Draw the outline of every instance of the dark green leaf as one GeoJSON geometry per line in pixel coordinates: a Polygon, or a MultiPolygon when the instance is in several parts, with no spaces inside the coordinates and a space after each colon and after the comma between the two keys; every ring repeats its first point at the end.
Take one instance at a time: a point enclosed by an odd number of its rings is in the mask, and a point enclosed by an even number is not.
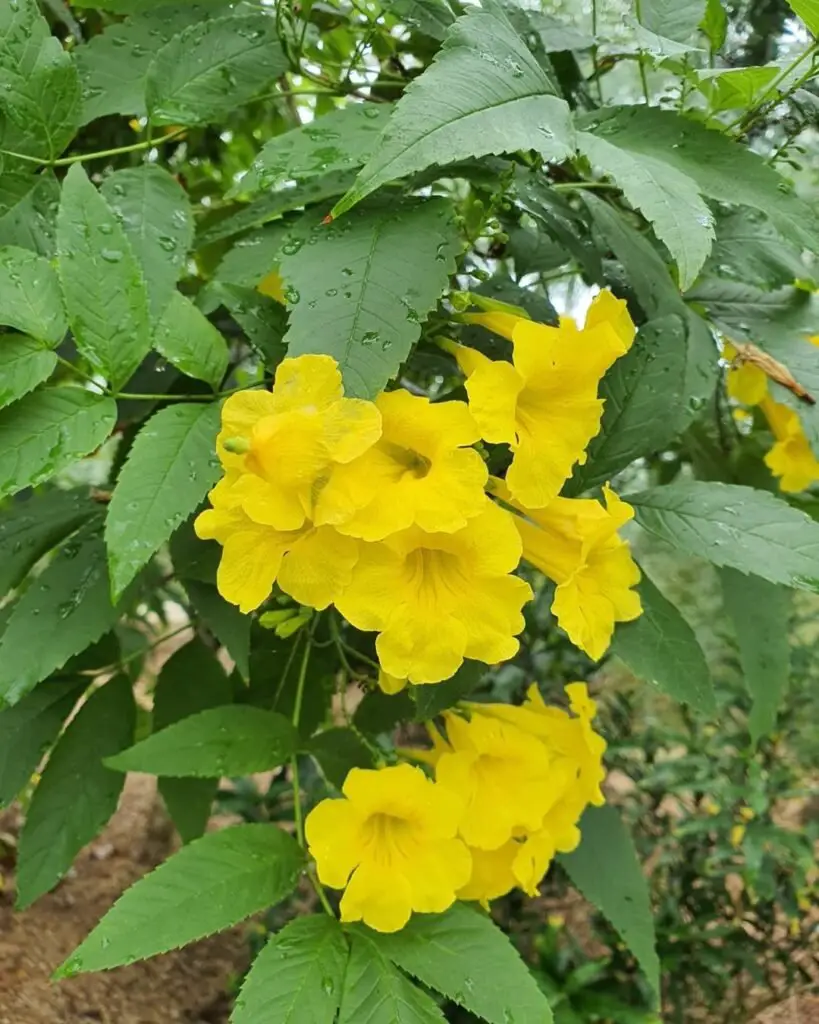
{"type": "Polygon", "coordinates": [[[67,329],[58,280],[50,263],[45,259],[26,249],[9,246],[0,250],[0,290],[3,296],[3,302],[0,308],[0,323],[14,328],[39,340],[56,346],[62,341],[67,329]]]}
{"type": "MultiPolygon", "coordinates": [[[[282,221],[268,226],[261,228],[238,240],[226,254],[217,267],[214,277],[221,284],[234,285],[246,288],[254,288],[272,271],[278,267],[282,255],[281,251],[288,234],[288,225],[282,221]]],[[[298,241],[290,247],[298,248],[298,241]]]]}
{"type": "Polygon", "coordinates": [[[393,695],[375,689],[365,695],[354,715],[354,725],[366,734],[375,736],[391,732],[400,721],[413,718],[415,714],[415,705],[407,690],[393,695]]]}
{"type": "Polygon", "coordinates": [[[303,856],[294,839],[272,824],[245,824],[206,835],[188,845],[160,867],[128,889],[89,936],[59,970],[59,976],[106,969],[143,959],[181,946],[231,926],[287,897],[295,886],[303,865],[303,856]]]}
{"type": "Polygon", "coordinates": [[[619,657],[635,675],[653,684],[676,700],[689,704],[694,709],[707,715],[715,715],[717,710],[711,676],[704,654],[692,629],[674,605],[666,599],[644,572],[638,590],[644,612],[637,620],[617,625],[610,652],[619,657]]]}
{"type": "Polygon", "coordinates": [[[174,291],[155,329],[154,347],[160,354],[179,370],[189,376],[209,383],[214,389],[218,388],[227,369],[229,353],[225,340],[220,333],[190,300],[178,292],[174,291]]]}
{"type": "Polygon", "coordinates": [[[151,330],[146,284],[137,257],[115,214],[87,177],[79,164],[74,164],[64,179],[57,224],[58,270],[69,319],[78,349],[95,368],[107,376],[115,388],[126,382],[150,349],[151,330]]]}
{"type": "Polygon", "coordinates": [[[536,149],[546,160],[562,160],[572,155],[573,137],[568,105],[556,96],[551,81],[497,4],[489,8],[472,7],[453,24],[432,64],[409,87],[396,106],[377,151],[358,176],[357,182],[332,211],[337,217],[381,185],[398,178],[469,157],[536,149]]]}
{"type": "Polygon", "coordinates": [[[706,0],[641,0],[637,6],[638,18],[641,25],[649,31],[675,41],[686,42],[695,34],[705,14],[706,0]]]}
{"type": "Polygon", "coordinates": [[[290,721],[280,714],[246,705],[229,705],[203,711],[175,723],[109,760],[108,765],[122,771],[138,771],[179,778],[186,777],[240,776],[276,768],[294,754],[298,746],[298,737],[290,721]]]}
{"type": "Polygon", "coordinates": [[[317,761],[323,773],[329,782],[340,790],[348,773],[353,768],[373,768],[373,754],[367,746],[352,729],[339,727],[326,730],[313,737],[306,748],[317,761]]]}
{"type": "Polygon", "coordinates": [[[14,704],[37,684],[108,631],[118,618],[118,611],[111,603],[105,553],[98,522],[94,519],[63,544],[57,555],[15,603],[0,642],[0,703],[14,704]]]}
{"type": "Polygon", "coordinates": [[[105,533],[111,568],[112,587],[115,595],[120,594],[171,533],[200,503],[219,477],[220,469],[215,453],[215,440],[219,427],[219,403],[177,403],[161,410],[148,421],[139,433],[120,472],[109,508],[105,533]]]}
{"type": "Polygon", "coordinates": [[[430,37],[437,40],[443,40],[455,19],[451,9],[445,0],[391,0],[385,5],[389,11],[430,37]]]}
{"type": "Polygon", "coordinates": [[[753,744],[774,730],[778,711],[788,685],[790,667],[789,634],[788,630],[792,596],[788,590],[755,576],[751,576],[726,568],[720,572],[725,608],[733,625],[738,644],[740,663],[745,684],[753,702],[748,724],[753,744]]]}
{"type": "Polygon", "coordinates": [[[574,208],[565,195],[551,188],[542,175],[518,169],[515,176],[515,188],[520,206],[532,217],[577,260],[590,281],[603,284],[603,273],[600,252],[590,236],[589,226],[581,211],[574,208]]]}
{"type": "Polygon", "coordinates": [[[56,229],[56,213],[59,201],[60,189],[54,174],[49,169],[33,176],[28,169],[18,173],[10,172],[0,176],[0,245],[21,247],[49,257],[54,253],[56,229]]]}
{"type": "Polygon", "coordinates": [[[806,276],[810,272],[801,257],[800,247],[783,238],[769,220],[757,211],[740,208],[731,211],[718,213],[716,223],[716,239],[711,256],[705,269],[721,277],[730,277],[744,284],[755,284],[765,289],[777,288],[791,284],[795,280],[806,276]]]}
{"type": "Polygon", "coordinates": [[[16,797],[34,773],[43,757],[55,740],[84,687],[84,681],[68,680],[46,682],[12,708],[0,711],[0,807],[6,805],[16,797]]]}
{"type": "Polygon", "coordinates": [[[120,674],[91,695],[56,744],[31,801],[20,841],[17,880],[17,907],[24,908],[53,887],[66,872],[80,849],[94,838],[116,809],[125,778],[103,766],[103,759],[125,747],[132,740],[135,724],[135,707],[130,680],[120,674]]]}
{"type": "Polygon", "coordinates": [[[373,935],[374,942],[397,966],[417,978],[424,984],[491,1024],[507,1024],[511,1021],[548,1023],[552,1018],[548,1001],[510,941],[488,916],[466,905],[457,903],[442,915],[414,915],[407,926],[395,934],[373,935]]]}
{"type": "Polygon", "coordinates": [[[252,348],[258,353],[267,369],[273,371],[287,354],[284,338],[287,330],[288,318],[286,309],[279,301],[252,289],[229,284],[219,286],[217,293],[221,302],[228,310],[245,333],[252,348]]]}
{"type": "Polygon", "coordinates": [[[323,226],[319,215],[305,214],[293,230],[293,240],[283,242],[281,272],[286,284],[291,323],[285,339],[290,357],[316,351],[331,355],[338,361],[348,395],[372,399],[396,373],[420,334],[422,322],[441,296],[454,269],[458,244],[450,204],[442,199],[385,202],[363,206],[337,225],[323,226]],[[316,280],[321,280],[321,290],[316,290],[316,280]]]}
{"type": "Polygon", "coordinates": [[[204,625],[227,650],[242,678],[247,679],[249,675],[249,658],[251,617],[241,613],[238,608],[223,599],[214,585],[194,580],[184,579],[184,584],[195,611],[204,625]]]}
{"type": "Polygon", "coordinates": [[[195,517],[191,517],[177,529],[170,540],[170,552],[177,575],[185,581],[194,580],[214,585],[221,555],[221,547],[216,541],[203,541],[196,536],[193,525],[195,517]]]}
{"type": "Polygon", "coordinates": [[[337,921],[323,914],[296,918],[270,939],[255,961],[245,981],[231,1017],[231,1024],[271,1024],[271,1008],[275,1007],[274,1013],[277,1024],[333,1024],[339,1004],[348,955],[347,941],[337,921]]]}
{"type": "Polygon", "coordinates": [[[476,688],[486,670],[486,666],[480,662],[466,660],[451,678],[439,684],[415,686],[411,692],[416,708],[415,717],[421,721],[429,720],[469,696],[476,688]]]}
{"type": "Polygon", "coordinates": [[[588,901],[600,910],[618,932],[630,951],[634,954],[655,994],[660,993],[660,967],[655,946],[654,923],[649,898],[648,885],[637,858],[633,842],[616,809],[606,806],[588,808],[580,820],[581,844],[574,853],[561,855],[559,859],[573,883],[588,901]]]}
{"type": "Polygon", "coordinates": [[[173,38],[158,51],[148,71],[146,97],[148,111],[155,122],[175,124],[202,124],[228,117],[237,107],[251,99],[267,84],[287,70],[287,62],[278,40],[275,19],[272,14],[232,14],[228,16],[194,24],[173,38]]]}
{"type": "Polygon", "coordinates": [[[0,412],[0,498],[43,482],[68,465],[97,448],[111,434],[116,418],[116,406],[114,400],[77,387],[39,389],[0,412]]]}
{"type": "Polygon", "coordinates": [[[569,254],[563,246],[553,241],[544,233],[522,227],[518,227],[510,232],[510,238],[505,252],[514,259],[516,275],[521,276],[525,274],[552,271],[565,264],[569,258],[569,254]]]}
{"type": "Polygon", "coordinates": [[[0,344],[0,409],[19,399],[48,378],[57,364],[56,356],[35,339],[23,336],[5,337],[0,344]]]}

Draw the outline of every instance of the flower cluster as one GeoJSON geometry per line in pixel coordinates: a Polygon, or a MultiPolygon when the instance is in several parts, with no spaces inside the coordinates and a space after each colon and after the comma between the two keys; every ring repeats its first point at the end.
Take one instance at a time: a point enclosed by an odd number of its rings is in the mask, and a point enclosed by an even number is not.
{"type": "Polygon", "coordinates": [[[583,683],[568,685],[571,713],[546,705],[534,685],[523,707],[494,704],[470,705],[467,717],[451,711],[445,715],[446,739],[432,728],[433,750],[408,752],[434,768],[434,782],[419,768],[405,764],[373,770],[352,769],[343,785],[343,798],[322,800],[307,817],[306,836],[321,883],[344,891],[340,906],[342,921],[363,921],[378,931],[400,930],[413,912],[442,912],[457,899],[488,901],[519,887],[533,896],[555,853],[573,850],[579,841],[578,821],[587,804],[602,805],[604,740],[590,726],[596,711],[583,683]]]}
{"type": "Polygon", "coordinates": [[[559,498],[559,491],[599,429],[603,402],[597,395],[601,376],[632,342],[635,332],[623,302],[604,291],[594,300],[582,331],[569,318],[552,328],[509,313],[474,314],[468,318],[512,340],[514,362],[492,361],[473,349],[451,346],[467,378],[468,401],[433,402],[400,389],[380,394],[373,402],[345,397],[338,365],[327,355],[304,355],[281,362],[271,391],[240,391],[225,402],[217,448],[225,474],[210,494],[211,507],[196,519],[197,534],[224,546],[217,579],[221,595],[248,613],[266,600],[275,584],[302,605],[322,610],[333,603],[354,627],[378,633],[376,644],[385,688],[395,691],[405,683],[426,684],[450,678],[466,657],[492,664],[514,657],[524,622],[521,608],[533,596],[529,584],[513,574],[523,556],[557,583],[554,612],[573,642],[598,659],[608,647],[615,624],[640,615],[639,599],[632,590],[640,575],[617,531],[632,510],[607,489],[605,506],[595,500],[559,498]],[[511,446],[512,459],[504,481],[489,480],[484,460],[473,446],[482,439],[511,446]]]}
{"type": "MultiPolygon", "coordinates": [[[[774,476],[778,478],[780,490],[787,493],[798,493],[819,480],[819,463],[804,432],[798,413],[787,405],[775,401],[770,395],[768,378],[763,369],[750,363],[731,365],[727,377],[727,388],[729,396],[743,406],[760,408],[774,438],[774,443],[763,459],[774,476]]],[[[722,355],[732,363],[738,352],[733,345],[725,343],[722,355]]],[[[811,338],[813,344],[819,344],[819,338],[811,338]]]]}

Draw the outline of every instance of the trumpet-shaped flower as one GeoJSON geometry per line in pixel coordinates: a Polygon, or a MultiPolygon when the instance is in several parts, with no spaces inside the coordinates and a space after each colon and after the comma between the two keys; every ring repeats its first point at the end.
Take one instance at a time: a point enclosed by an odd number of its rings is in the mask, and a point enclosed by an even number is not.
{"type": "Polygon", "coordinates": [[[569,318],[562,318],[558,327],[547,326],[507,314],[473,314],[466,319],[484,325],[510,339],[513,345],[513,363],[490,360],[468,349],[455,352],[465,374],[470,409],[486,441],[510,444],[514,458],[505,478],[513,496],[528,508],[543,508],[558,494],[574,465],[585,462],[587,444],[599,432],[603,401],[597,397],[600,379],[616,359],[628,352],[636,332],[624,303],[605,290],[594,299],[582,330],[569,318]]]}
{"type": "Polygon", "coordinates": [[[387,675],[417,683],[434,683],[451,677],[466,657],[492,664],[512,657],[519,647],[516,636],[523,628],[522,605],[533,596],[529,585],[511,574],[520,559],[521,542],[510,513],[487,501],[483,511],[455,533],[427,533],[416,526],[376,543],[361,543],[360,556],[350,585],[335,602],[340,612],[358,629],[379,631],[376,647],[381,666],[387,675]]]}
{"type": "Polygon", "coordinates": [[[723,346],[722,354],[724,359],[730,362],[726,377],[726,386],[729,397],[744,405],[753,406],[761,403],[768,393],[768,377],[761,368],[749,362],[734,362],[738,353],[736,347],[728,341],[723,346]]]}
{"type": "Polygon", "coordinates": [[[456,900],[456,893],[470,880],[471,860],[467,847],[456,835],[463,808],[456,795],[428,779],[420,769],[405,764],[376,770],[351,769],[343,786],[343,799],[324,799],[308,815],[305,826],[307,842],[322,883],[336,889],[346,888],[340,904],[342,922],[360,921],[381,932],[395,932],[406,924],[412,912],[435,913],[444,911],[456,900]]]}
{"type": "Polygon", "coordinates": [[[353,461],[336,467],[318,499],[317,522],[337,524],[340,531],[372,542],[416,524],[428,532],[455,532],[485,508],[486,467],[478,453],[467,447],[480,439],[480,433],[465,403],[453,401],[433,404],[427,399],[399,390],[380,395],[375,403],[382,417],[382,433],[379,441],[353,461]]]}
{"type": "Polygon", "coordinates": [[[513,866],[521,851],[521,843],[511,839],[495,850],[484,850],[477,848],[470,848],[472,863],[472,873],[468,882],[458,891],[459,899],[480,901],[485,907],[492,900],[505,895],[519,884],[513,866]]]}
{"type": "MultiPolygon", "coordinates": [[[[515,519],[523,544],[523,557],[557,584],[552,608],[558,622],[574,643],[594,659],[599,659],[609,647],[616,622],[631,621],[643,612],[639,596],[632,588],[640,581],[640,572],[631,555],[628,545],[616,532],[633,516],[633,510],[608,487],[604,487],[605,507],[598,500],[555,498],[545,509],[531,510],[519,507],[524,515],[515,519]]],[[[501,482],[493,481],[493,491],[508,502],[511,496],[501,482]]]]}
{"type": "Polygon", "coordinates": [[[819,463],[804,432],[799,416],[795,410],[770,398],[764,398],[760,403],[760,407],[766,418],[776,441],[764,458],[765,463],[779,480],[779,489],[787,493],[797,493],[819,480],[819,463]]]}
{"type": "Polygon", "coordinates": [[[299,530],[313,515],[315,500],[333,465],[347,463],[358,457],[379,438],[381,430],[381,416],[373,402],[344,398],[340,372],[334,359],[323,355],[305,355],[282,361],[277,368],[272,392],[242,391],[228,398],[222,410],[222,429],[217,439],[217,451],[225,468],[242,474],[226,491],[224,501],[242,510],[255,522],[284,531],[299,530]]]}

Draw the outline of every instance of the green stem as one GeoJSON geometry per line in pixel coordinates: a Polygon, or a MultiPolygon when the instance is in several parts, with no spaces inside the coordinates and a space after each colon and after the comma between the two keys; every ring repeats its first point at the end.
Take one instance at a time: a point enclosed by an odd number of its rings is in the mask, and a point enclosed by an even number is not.
{"type": "MultiPolygon", "coordinates": [[[[757,99],[755,106],[744,112],[724,129],[727,134],[737,129],[737,137],[745,134],[752,125],[756,121],[771,98],[777,99],[776,95],[779,85],[807,58],[813,59],[819,43],[814,42],[810,47],[792,61],[769,85],[757,99]]],[[[812,73],[812,68],[789,88],[788,92],[782,95],[781,99],[792,92],[802,84],[812,73]]]]}
{"type": "Polygon", "coordinates": [[[595,81],[599,104],[603,106],[602,84],[599,72],[597,36],[598,28],[598,17],[597,0],[592,0],[591,21],[592,35],[595,41],[591,49],[591,55],[593,66],[593,77],[595,81]]]}
{"type": "MultiPolygon", "coordinates": [[[[304,826],[298,763],[297,757],[293,756],[290,761],[293,791],[294,813],[294,822],[296,830],[296,837],[301,847],[305,848],[304,826]]],[[[298,730],[304,690],[311,649],[311,644],[308,636],[302,659],[297,684],[292,719],[293,726],[298,730]]]]}
{"type": "Polygon", "coordinates": [[[181,127],[159,139],[153,138],[126,146],[69,157],[60,158],[55,160],[44,160],[24,154],[17,153],[12,151],[0,150],[0,154],[44,166],[53,167],[67,166],[78,163],[145,150],[167,142],[172,141],[187,131],[187,127],[181,127]]]}
{"type": "Polygon", "coordinates": [[[56,353],[54,353],[57,362],[62,365],[71,370],[79,376],[99,389],[103,394],[107,393],[107,389],[97,381],[93,377],[82,370],[73,363],[60,356],[56,353]]]}
{"type": "Polygon", "coordinates": [[[613,183],[590,181],[581,181],[577,182],[571,182],[552,184],[550,186],[553,190],[560,191],[587,190],[602,189],[619,191],[619,186],[613,183]]]}

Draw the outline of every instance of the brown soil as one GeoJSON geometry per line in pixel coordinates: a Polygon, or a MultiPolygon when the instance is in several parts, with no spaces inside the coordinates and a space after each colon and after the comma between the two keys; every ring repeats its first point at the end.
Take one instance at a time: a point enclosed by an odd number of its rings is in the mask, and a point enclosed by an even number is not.
{"type": "MultiPolygon", "coordinates": [[[[102,835],[81,853],[68,877],[55,890],[22,913],[13,913],[14,884],[9,861],[2,861],[3,846],[0,840],[0,1024],[170,1024],[177,1021],[193,1024],[224,1024],[230,1010],[224,993],[232,978],[246,967],[248,951],[245,929],[237,928],[174,953],[103,974],[81,976],[54,984],[49,979],[53,970],[72,952],[124,889],[166,857],[173,847],[173,832],[157,804],[154,778],[131,775],[116,814],[102,835]]],[[[14,811],[0,817],[0,836],[16,833],[14,811]]]]}
{"type": "Polygon", "coordinates": [[[800,997],[796,996],[770,1009],[756,1018],[752,1024],[819,1024],[819,996],[808,996],[800,997]]]}

